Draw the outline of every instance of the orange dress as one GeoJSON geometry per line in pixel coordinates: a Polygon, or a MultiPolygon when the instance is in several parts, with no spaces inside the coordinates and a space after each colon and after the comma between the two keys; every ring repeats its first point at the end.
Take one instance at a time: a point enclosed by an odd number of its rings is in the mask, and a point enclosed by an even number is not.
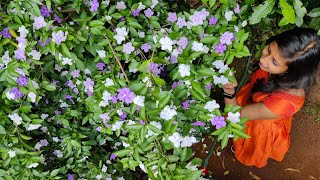
{"type": "MultiPolygon", "coordinates": [[[[272,112],[280,117],[276,119],[260,120],[248,120],[246,123],[246,127],[245,131],[251,138],[244,139],[239,137],[236,141],[233,141],[236,159],[248,166],[255,166],[260,168],[266,165],[268,158],[271,158],[278,161],[282,161],[290,145],[290,138],[289,134],[292,126],[292,115],[296,113],[304,104],[304,97],[298,96],[284,92],[277,92],[269,93],[257,92],[253,94],[252,101],[254,102],[261,102],[272,112]]],[[[268,72],[259,69],[252,75],[250,82],[241,88],[236,98],[239,105],[243,106],[252,103],[249,101],[250,97],[250,93],[253,86],[257,79],[263,78],[268,79],[268,72]]]]}

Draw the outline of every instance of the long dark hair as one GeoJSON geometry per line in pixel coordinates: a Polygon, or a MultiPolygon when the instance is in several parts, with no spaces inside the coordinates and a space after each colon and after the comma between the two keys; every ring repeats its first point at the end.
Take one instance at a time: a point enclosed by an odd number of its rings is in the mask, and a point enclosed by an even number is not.
{"type": "Polygon", "coordinates": [[[260,91],[269,93],[278,90],[298,89],[303,88],[307,92],[312,85],[316,82],[316,77],[319,64],[320,60],[320,38],[317,34],[315,30],[307,28],[295,28],[293,29],[274,36],[268,39],[266,43],[268,44],[274,41],[278,43],[279,50],[282,56],[287,59],[287,64],[288,68],[286,72],[282,74],[271,74],[267,83],[264,79],[259,80],[255,83],[251,93],[252,94],[255,92],[260,91]]]}

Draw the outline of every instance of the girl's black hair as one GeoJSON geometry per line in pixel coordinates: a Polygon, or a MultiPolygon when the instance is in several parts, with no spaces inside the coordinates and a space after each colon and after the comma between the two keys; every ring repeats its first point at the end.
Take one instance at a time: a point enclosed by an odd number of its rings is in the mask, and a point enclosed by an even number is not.
{"type": "Polygon", "coordinates": [[[315,30],[307,28],[295,28],[293,29],[274,36],[268,39],[266,43],[268,44],[274,41],[277,42],[281,56],[287,59],[287,64],[288,68],[286,72],[282,74],[271,74],[269,78],[268,82],[266,82],[262,79],[257,81],[254,85],[251,94],[255,92],[260,91],[269,93],[279,89],[283,90],[294,89],[298,89],[303,88],[307,92],[311,86],[315,83],[316,79],[317,72],[320,60],[320,38],[317,34],[315,30]]]}

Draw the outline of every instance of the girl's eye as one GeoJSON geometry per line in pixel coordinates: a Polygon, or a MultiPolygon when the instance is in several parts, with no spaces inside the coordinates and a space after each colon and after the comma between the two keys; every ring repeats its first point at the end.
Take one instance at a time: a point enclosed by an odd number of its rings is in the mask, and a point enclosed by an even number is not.
{"type": "Polygon", "coordinates": [[[276,61],[274,59],[272,60],[274,65],[277,65],[276,61]]]}

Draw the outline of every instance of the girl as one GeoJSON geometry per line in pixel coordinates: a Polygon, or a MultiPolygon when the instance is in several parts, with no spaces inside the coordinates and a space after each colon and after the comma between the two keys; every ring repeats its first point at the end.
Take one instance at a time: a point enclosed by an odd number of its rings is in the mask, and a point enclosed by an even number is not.
{"type": "Polygon", "coordinates": [[[238,94],[235,96],[235,88],[238,83],[231,83],[227,84],[223,87],[225,99],[225,104],[230,104],[235,106],[239,105],[243,107],[240,113],[242,117],[248,117],[245,132],[252,137],[246,139],[240,138],[233,142],[234,146],[235,156],[240,162],[248,166],[253,165],[260,168],[266,165],[268,158],[274,159],[278,161],[282,161],[290,145],[290,137],[289,135],[292,124],[292,115],[296,113],[303,106],[306,92],[314,84],[320,59],[320,39],[314,30],[305,28],[295,28],[270,38],[267,42],[267,46],[263,50],[259,65],[260,67],[253,75],[249,83],[242,87],[238,94]]]}

